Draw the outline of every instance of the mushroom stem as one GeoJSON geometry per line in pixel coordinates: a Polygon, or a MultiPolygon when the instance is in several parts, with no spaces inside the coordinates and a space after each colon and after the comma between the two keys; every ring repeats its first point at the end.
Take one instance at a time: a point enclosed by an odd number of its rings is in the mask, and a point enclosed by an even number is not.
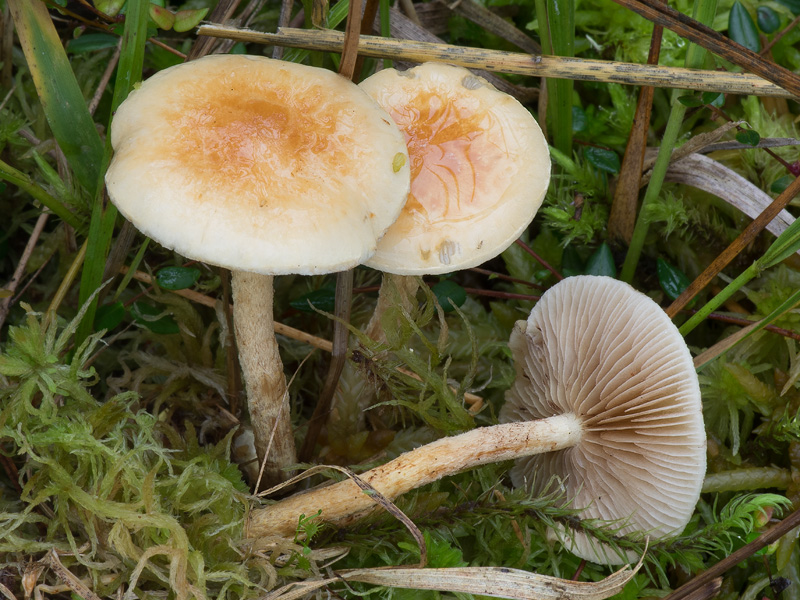
{"type": "Polygon", "coordinates": [[[410,312],[412,307],[416,305],[415,295],[419,287],[419,280],[413,276],[407,276],[384,273],[379,290],[376,306],[365,331],[366,335],[373,340],[380,342],[386,342],[385,330],[382,320],[388,309],[395,306],[399,306],[410,312]]]}
{"type": "MultiPolygon", "coordinates": [[[[572,447],[580,441],[583,431],[582,423],[573,413],[533,421],[509,423],[476,429],[456,436],[446,437],[406,453],[387,463],[359,476],[390,500],[406,492],[444,477],[481,465],[572,447]]],[[[293,496],[268,507],[251,512],[248,526],[248,536],[281,535],[288,537],[294,536],[300,514],[311,515],[321,509],[321,519],[342,526],[355,521],[376,506],[371,497],[360,489],[353,481],[349,479],[332,485],[293,496]]]]}
{"type": "Polygon", "coordinates": [[[291,425],[289,400],[283,368],[274,331],[273,310],[273,276],[234,270],[232,274],[232,288],[234,325],[240,361],[245,381],[250,416],[254,433],[256,450],[260,464],[267,458],[261,484],[270,485],[281,482],[293,474],[282,469],[297,462],[295,444],[291,425]]]}

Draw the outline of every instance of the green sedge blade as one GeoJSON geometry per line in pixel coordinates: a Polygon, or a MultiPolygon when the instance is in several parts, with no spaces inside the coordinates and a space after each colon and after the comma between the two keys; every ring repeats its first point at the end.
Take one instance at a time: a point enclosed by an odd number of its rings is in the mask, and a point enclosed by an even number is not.
{"type": "Polygon", "coordinates": [[[78,181],[92,194],[96,192],[102,164],[103,146],[78,83],[71,68],[67,55],[44,3],[39,0],[7,0],[16,27],[17,33],[41,103],[52,133],[65,155],[78,181]]]}

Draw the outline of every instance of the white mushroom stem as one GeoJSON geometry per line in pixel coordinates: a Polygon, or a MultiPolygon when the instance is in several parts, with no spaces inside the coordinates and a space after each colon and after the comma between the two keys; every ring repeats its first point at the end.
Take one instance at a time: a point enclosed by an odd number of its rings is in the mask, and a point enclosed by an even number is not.
{"type": "MultiPolygon", "coordinates": [[[[410,490],[473,467],[572,447],[580,441],[583,427],[580,420],[572,413],[534,421],[509,423],[476,429],[456,436],[446,437],[406,453],[387,463],[359,476],[390,500],[410,490]]],[[[355,521],[376,506],[374,500],[351,480],[346,480],[330,486],[295,495],[268,507],[253,511],[248,522],[248,537],[271,535],[294,536],[300,514],[309,516],[321,510],[321,519],[341,526],[355,521]]]]}
{"type": "Polygon", "coordinates": [[[282,469],[297,462],[296,451],[291,423],[289,399],[283,367],[274,331],[273,310],[273,276],[240,271],[232,271],[233,318],[240,362],[244,377],[250,416],[254,434],[256,451],[260,465],[267,458],[261,485],[271,485],[284,480],[292,474],[282,469]]]}

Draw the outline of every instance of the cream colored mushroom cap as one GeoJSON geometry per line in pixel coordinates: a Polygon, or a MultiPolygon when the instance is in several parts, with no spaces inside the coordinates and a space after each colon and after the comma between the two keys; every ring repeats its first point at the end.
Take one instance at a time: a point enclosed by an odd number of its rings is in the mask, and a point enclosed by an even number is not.
{"type": "MultiPolygon", "coordinates": [[[[624,283],[606,277],[578,276],[565,279],[544,294],[526,321],[518,322],[510,340],[517,376],[499,416],[503,422],[539,419],[571,412],[584,422],[583,439],[573,448],[517,460],[511,472],[513,484],[543,490],[554,476],[560,479],[572,507],[582,509],[581,519],[622,520],[621,533],[645,533],[656,539],[677,534],[687,525],[698,500],[706,468],[706,443],[699,386],[692,359],[681,335],[663,310],[649,298],[624,283]]],[[[568,547],[581,558],[604,563],[620,562],[620,558],[582,534],[575,534],[572,542],[564,540],[568,547]]]]}
{"type": "Polygon", "coordinates": [[[397,217],[405,201],[410,185],[408,158],[403,136],[387,114],[359,87],[330,71],[254,56],[214,55],[166,69],[144,82],[117,110],[110,129],[115,155],[105,179],[112,202],[142,232],[184,256],[233,269],[266,274],[311,274],[337,271],[361,263],[373,253],[378,239],[397,217]]]}
{"type": "Polygon", "coordinates": [[[393,118],[405,135],[411,159],[411,192],[402,214],[380,242],[376,254],[365,264],[382,271],[404,275],[439,274],[475,266],[500,254],[528,227],[542,202],[549,184],[550,162],[548,146],[535,119],[516,99],[497,90],[483,79],[460,67],[434,63],[426,63],[406,71],[382,70],[360,84],[393,118]]]}

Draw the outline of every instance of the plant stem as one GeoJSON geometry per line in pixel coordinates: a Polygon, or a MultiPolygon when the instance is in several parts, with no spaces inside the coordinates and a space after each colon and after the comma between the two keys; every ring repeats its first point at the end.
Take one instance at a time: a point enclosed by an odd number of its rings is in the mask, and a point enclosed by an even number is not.
{"type": "MultiPolygon", "coordinates": [[[[574,2],[561,0],[536,0],[535,4],[539,27],[539,34],[543,53],[571,58],[574,54],[574,2]]],[[[572,156],[572,99],[574,83],[570,80],[559,79],[548,81],[547,85],[550,128],[554,145],[567,156],[572,156]]]]}
{"type": "MultiPolygon", "coordinates": [[[[649,227],[648,218],[648,207],[659,196],[669,165],[671,155],[678,137],[685,113],[686,107],[677,100],[681,92],[676,91],[672,95],[672,107],[668,121],[651,178],[646,191],[622,269],[620,279],[628,283],[632,282],[642,251],[649,227]]],[[[695,0],[693,17],[703,24],[710,25],[716,11],[716,0],[695,0]]],[[[685,65],[689,68],[701,68],[705,55],[705,50],[701,47],[691,44],[687,50],[685,65]]]]}
{"type": "MultiPolygon", "coordinates": [[[[387,463],[363,474],[359,477],[390,500],[412,489],[477,466],[571,447],[579,442],[582,434],[582,425],[576,416],[571,413],[534,421],[509,423],[476,429],[456,436],[446,437],[406,453],[387,463]]],[[[348,479],[330,486],[292,496],[271,506],[251,512],[248,524],[248,536],[281,535],[290,537],[294,536],[300,514],[310,515],[322,508],[322,520],[343,525],[355,521],[375,506],[372,498],[353,481],[348,479]]]]}
{"type": "Polygon", "coordinates": [[[747,491],[770,488],[787,489],[792,483],[791,473],[786,469],[771,467],[762,467],[760,468],[746,468],[720,472],[707,475],[704,481],[702,491],[703,493],[712,492],[747,491]]]}

